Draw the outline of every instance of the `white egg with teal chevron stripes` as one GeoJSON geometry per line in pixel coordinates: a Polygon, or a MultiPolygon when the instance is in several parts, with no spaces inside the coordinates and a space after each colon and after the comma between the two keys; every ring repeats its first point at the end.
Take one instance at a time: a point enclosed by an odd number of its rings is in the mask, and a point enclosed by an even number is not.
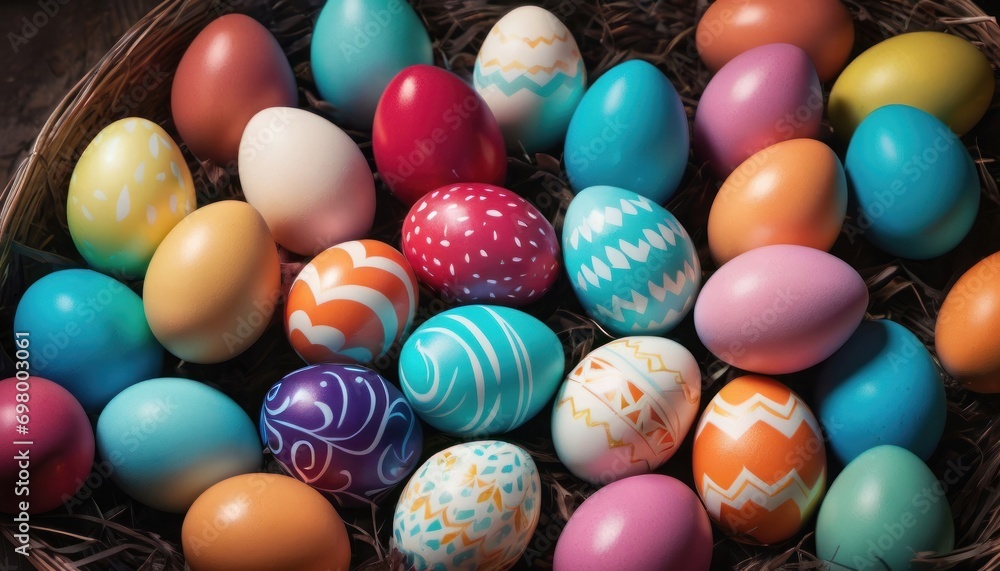
{"type": "Polygon", "coordinates": [[[693,242],[680,222],[668,211],[649,199],[629,190],[607,186],[595,186],[583,190],[573,198],[566,212],[562,232],[564,264],[574,291],[586,312],[615,336],[634,335],[662,335],[676,326],[693,307],[701,282],[700,262],[693,242]]]}
{"type": "Polygon", "coordinates": [[[516,309],[500,306],[470,305],[450,309],[427,320],[416,329],[404,344],[399,357],[399,380],[405,396],[420,418],[440,431],[456,435],[482,437],[512,430],[536,415],[543,409],[558,388],[564,371],[565,359],[560,340],[550,328],[535,317],[516,309]]]}
{"type": "Polygon", "coordinates": [[[512,148],[523,146],[528,153],[550,150],[562,141],[574,112],[585,92],[587,80],[586,69],[574,37],[567,27],[551,12],[536,6],[523,6],[510,11],[495,24],[484,41],[476,59],[473,80],[475,89],[486,102],[499,123],[508,146],[512,148]]]}
{"type": "Polygon", "coordinates": [[[458,444],[433,455],[416,471],[405,487],[394,512],[391,548],[399,550],[407,559],[407,565],[418,571],[500,571],[512,568],[525,552],[539,520],[541,484],[536,466],[530,455],[520,447],[505,442],[490,440],[458,444]]]}

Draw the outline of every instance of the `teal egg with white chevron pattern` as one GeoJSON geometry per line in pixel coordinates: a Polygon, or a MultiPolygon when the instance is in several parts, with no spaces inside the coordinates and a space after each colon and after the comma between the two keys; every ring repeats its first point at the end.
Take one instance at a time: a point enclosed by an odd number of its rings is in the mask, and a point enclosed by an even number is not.
{"type": "Polygon", "coordinates": [[[629,190],[608,186],[595,186],[584,189],[573,198],[566,213],[562,231],[564,266],[577,297],[587,313],[615,336],[636,335],[662,335],[676,326],[693,307],[701,282],[700,262],[693,242],[680,222],[667,210],[649,199],[629,190]]]}

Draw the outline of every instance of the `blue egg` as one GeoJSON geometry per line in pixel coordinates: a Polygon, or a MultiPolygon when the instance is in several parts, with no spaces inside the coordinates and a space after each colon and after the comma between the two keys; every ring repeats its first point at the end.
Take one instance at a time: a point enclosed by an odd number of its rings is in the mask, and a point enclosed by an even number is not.
{"type": "Polygon", "coordinates": [[[943,433],[946,415],[946,395],[939,371],[928,351],[916,336],[903,326],[889,320],[863,321],[849,340],[820,367],[817,383],[817,412],[833,452],[842,463],[846,464],[865,451],[879,445],[894,445],[908,450],[925,460],[931,456],[943,433]]]}
{"type": "Polygon", "coordinates": [[[676,191],[686,167],[689,151],[689,129],[685,109],[673,85],[656,67],[644,61],[635,60],[622,63],[605,72],[589,89],[575,110],[566,135],[565,152],[566,169],[573,189],[578,192],[590,186],[607,185],[629,189],[660,204],[666,202],[676,191]]]}
{"type": "Polygon", "coordinates": [[[322,9],[313,30],[311,48],[311,64],[314,80],[321,96],[336,108],[335,119],[338,123],[364,129],[371,129],[377,103],[389,81],[405,67],[418,64],[433,64],[433,53],[430,38],[420,19],[406,0],[330,0],[322,9]]]}
{"type": "Polygon", "coordinates": [[[457,435],[478,437],[506,432],[521,425],[544,408],[560,385],[565,365],[562,343],[551,329],[533,316],[513,308],[483,305],[469,305],[448,310],[429,319],[416,329],[403,346],[399,362],[400,385],[411,406],[424,421],[441,431],[457,435]]]}
{"type": "Polygon", "coordinates": [[[129,386],[160,374],[163,362],[163,350],[153,335],[146,320],[141,298],[122,283],[106,275],[87,269],[73,269],[54,272],[40,279],[29,287],[18,304],[14,322],[15,332],[27,333],[31,342],[29,363],[32,373],[63,385],[90,413],[99,412],[117,393],[129,386]]]}
{"type": "Polygon", "coordinates": [[[852,205],[849,212],[854,217],[852,233],[861,235],[887,253],[910,259],[926,259],[942,255],[955,247],[970,231],[978,210],[980,199],[979,179],[972,158],[962,143],[947,125],[925,111],[905,105],[888,105],[875,110],[863,120],[851,138],[845,161],[845,172],[848,179],[852,205]]]}
{"type": "Polygon", "coordinates": [[[677,219],[667,210],[635,192],[608,186],[595,186],[584,190],[573,198],[566,213],[562,231],[562,243],[565,267],[577,297],[588,314],[615,335],[660,335],[669,331],[685,317],[694,305],[701,279],[700,263],[692,240],[677,219]]]}

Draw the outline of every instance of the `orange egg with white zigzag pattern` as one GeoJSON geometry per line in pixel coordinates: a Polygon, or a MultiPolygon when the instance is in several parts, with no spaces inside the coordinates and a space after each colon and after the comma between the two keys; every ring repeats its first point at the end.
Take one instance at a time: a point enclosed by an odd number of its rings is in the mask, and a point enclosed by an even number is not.
{"type": "Polygon", "coordinates": [[[710,401],[697,426],[693,449],[693,473],[697,490],[713,520],[726,532],[747,543],[776,544],[793,537],[819,506],[826,487],[826,455],[820,427],[814,415],[801,398],[780,382],[762,375],[749,375],[732,380],[710,401]]]}

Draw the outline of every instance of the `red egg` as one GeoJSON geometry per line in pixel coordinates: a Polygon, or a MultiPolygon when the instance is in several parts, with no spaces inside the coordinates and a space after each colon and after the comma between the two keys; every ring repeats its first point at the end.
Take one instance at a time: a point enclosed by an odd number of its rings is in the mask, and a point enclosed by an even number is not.
{"type": "Polygon", "coordinates": [[[376,109],[373,127],[373,150],[379,174],[395,196],[407,205],[412,205],[423,195],[444,185],[468,182],[503,184],[506,176],[506,151],[501,131],[490,109],[472,87],[450,72],[428,65],[414,65],[404,69],[393,78],[386,88],[376,109]]]}

